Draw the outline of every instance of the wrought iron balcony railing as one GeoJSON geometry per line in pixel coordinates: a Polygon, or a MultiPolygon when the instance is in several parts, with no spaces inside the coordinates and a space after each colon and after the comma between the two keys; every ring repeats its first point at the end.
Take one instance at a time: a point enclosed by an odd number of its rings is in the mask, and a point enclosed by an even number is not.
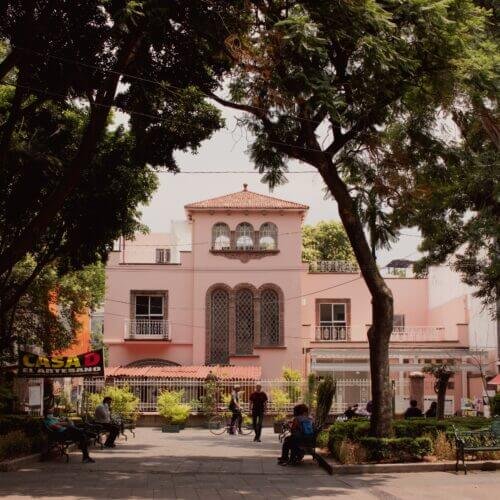
{"type": "Polygon", "coordinates": [[[169,340],[170,338],[169,324],[168,320],[162,319],[130,319],[125,321],[125,339],[134,339],[138,340],[143,339],[152,339],[169,340]]]}

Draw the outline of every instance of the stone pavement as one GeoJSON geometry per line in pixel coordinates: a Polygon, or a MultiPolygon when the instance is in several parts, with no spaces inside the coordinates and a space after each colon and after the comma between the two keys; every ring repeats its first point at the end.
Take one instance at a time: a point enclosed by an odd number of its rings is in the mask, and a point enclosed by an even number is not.
{"type": "Polygon", "coordinates": [[[81,464],[79,451],[72,453],[70,464],[59,461],[38,463],[15,472],[0,473],[0,498],[10,499],[31,498],[73,499],[106,498],[128,498],[147,499],[158,498],[199,499],[203,500],[245,498],[311,498],[320,499],[335,498],[404,500],[409,499],[461,499],[496,498],[500,489],[500,472],[471,472],[467,475],[441,472],[392,474],[338,475],[329,476],[309,459],[302,467],[280,467],[275,462],[280,450],[277,438],[269,429],[265,429],[262,443],[252,443],[252,436],[214,436],[202,429],[187,429],[178,434],[164,434],[158,429],[138,428],[136,438],[119,441],[116,450],[91,450],[96,464],[81,464]]]}

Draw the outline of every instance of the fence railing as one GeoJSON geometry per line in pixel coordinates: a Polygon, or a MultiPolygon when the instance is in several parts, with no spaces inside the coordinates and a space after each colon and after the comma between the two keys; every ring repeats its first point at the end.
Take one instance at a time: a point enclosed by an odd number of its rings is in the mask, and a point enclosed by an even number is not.
{"type": "MultiPolygon", "coordinates": [[[[230,394],[235,385],[240,385],[240,399],[243,410],[248,412],[249,404],[249,396],[255,389],[256,384],[260,384],[268,396],[268,412],[273,413],[280,411],[291,413],[295,405],[307,401],[307,388],[305,382],[280,379],[273,380],[249,381],[228,381],[220,380],[216,382],[215,396],[217,408],[222,411],[227,409],[230,394]],[[287,403],[277,405],[276,398],[287,403]]],[[[159,379],[125,378],[115,378],[106,380],[106,385],[111,385],[117,387],[127,387],[140,399],[140,413],[157,413],[157,399],[163,390],[174,391],[183,391],[183,402],[189,404],[193,412],[203,412],[207,381],[196,379],[169,380],[159,379]]],[[[336,393],[331,410],[332,414],[342,413],[351,405],[357,403],[364,406],[371,398],[371,382],[367,379],[337,379],[336,384],[336,393]]],[[[84,394],[101,392],[105,385],[104,378],[84,379],[84,394]]],[[[393,382],[396,400],[406,401],[409,396],[409,386],[407,380],[398,380],[393,382]]]]}
{"type": "Polygon", "coordinates": [[[312,273],[359,273],[359,268],[357,264],[347,261],[317,261],[309,263],[309,272],[312,273]]]}
{"type": "Polygon", "coordinates": [[[169,332],[169,321],[162,319],[126,319],[124,325],[124,335],[125,339],[158,339],[169,340],[170,337],[169,332]]]}
{"type": "Polygon", "coordinates": [[[445,328],[436,326],[394,326],[391,338],[391,342],[406,342],[441,341],[445,340],[445,328]]]}

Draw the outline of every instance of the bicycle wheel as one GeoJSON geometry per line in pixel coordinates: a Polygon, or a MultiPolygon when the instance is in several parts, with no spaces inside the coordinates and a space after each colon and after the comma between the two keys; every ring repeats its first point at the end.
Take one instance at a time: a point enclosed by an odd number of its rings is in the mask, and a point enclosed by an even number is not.
{"type": "Polygon", "coordinates": [[[214,415],[214,416],[210,418],[208,423],[210,432],[215,435],[219,435],[223,434],[226,430],[227,426],[224,418],[220,415],[214,415]]]}
{"type": "Polygon", "coordinates": [[[255,431],[254,430],[252,424],[244,424],[243,422],[241,429],[243,435],[248,435],[255,431]]]}

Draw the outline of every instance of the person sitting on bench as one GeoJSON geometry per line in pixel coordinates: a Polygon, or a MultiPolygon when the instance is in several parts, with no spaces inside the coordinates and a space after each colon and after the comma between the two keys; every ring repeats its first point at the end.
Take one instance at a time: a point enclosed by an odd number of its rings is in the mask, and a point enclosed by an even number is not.
{"type": "Polygon", "coordinates": [[[291,457],[298,448],[302,445],[312,445],[314,434],[313,420],[309,415],[309,408],[304,404],[294,407],[294,417],[290,424],[290,435],[283,440],[282,451],[281,457],[278,458],[279,465],[289,465],[291,457]]]}
{"type": "Polygon", "coordinates": [[[111,417],[111,406],[112,398],[108,396],[103,399],[102,404],[98,405],[95,410],[95,422],[99,424],[105,431],[109,432],[108,438],[106,440],[104,446],[108,448],[115,448],[115,440],[118,435],[120,431],[120,427],[116,424],[112,422],[111,417]]]}
{"type": "Polygon", "coordinates": [[[53,408],[47,408],[44,412],[44,424],[48,430],[56,434],[58,441],[72,441],[78,444],[83,456],[81,461],[84,463],[93,463],[95,462],[90,456],[88,451],[87,436],[83,430],[76,427],[70,420],[57,418],[53,413],[53,408]]]}

